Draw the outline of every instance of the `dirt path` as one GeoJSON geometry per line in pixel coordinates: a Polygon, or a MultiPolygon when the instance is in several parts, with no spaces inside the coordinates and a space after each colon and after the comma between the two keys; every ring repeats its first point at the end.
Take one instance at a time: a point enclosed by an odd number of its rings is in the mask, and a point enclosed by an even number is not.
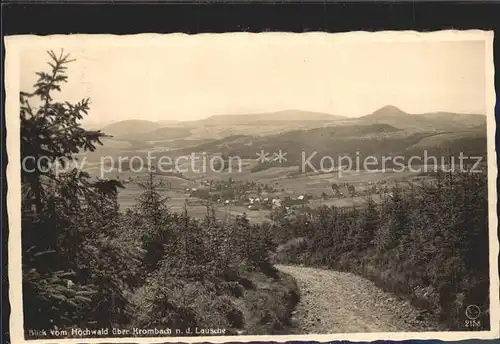
{"type": "Polygon", "coordinates": [[[395,296],[384,292],[377,287],[370,281],[356,275],[337,271],[295,266],[276,265],[279,270],[292,276],[297,280],[301,293],[301,300],[298,305],[293,320],[298,324],[300,332],[316,334],[366,332],[435,331],[437,326],[422,320],[418,320],[420,312],[407,302],[399,299],[395,296]]]}

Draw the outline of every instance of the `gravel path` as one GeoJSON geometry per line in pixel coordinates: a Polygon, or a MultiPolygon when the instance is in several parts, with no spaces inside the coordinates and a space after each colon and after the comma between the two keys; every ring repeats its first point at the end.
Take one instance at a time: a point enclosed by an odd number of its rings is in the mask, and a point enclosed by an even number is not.
{"type": "Polygon", "coordinates": [[[300,333],[328,334],[333,333],[375,332],[404,332],[439,331],[438,326],[427,321],[421,319],[420,312],[411,305],[408,301],[404,301],[391,294],[385,293],[370,281],[354,274],[306,267],[276,265],[278,269],[294,277],[299,285],[301,296],[301,300],[297,306],[293,321],[298,324],[300,333]]]}

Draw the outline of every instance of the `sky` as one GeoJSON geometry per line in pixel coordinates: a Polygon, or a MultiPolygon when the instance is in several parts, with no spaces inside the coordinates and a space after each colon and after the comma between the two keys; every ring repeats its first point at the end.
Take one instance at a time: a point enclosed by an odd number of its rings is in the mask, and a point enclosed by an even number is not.
{"type": "Polygon", "coordinates": [[[378,41],[329,38],[335,35],[297,35],[271,36],[252,34],[246,36],[230,35],[171,35],[156,39],[139,38],[129,39],[125,37],[101,39],[85,36],[47,39],[24,45],[20,57],[20,84],[23,91],[30,91],[37,78],[34,72],[48,70],[46,50],[64,51],[76,60],[68,66],[68,82],[56,99],[62,99],[74,102],[86,97],[91,98],[90,122],[103,122],[130,119],[161,120],[195,120],[218,114],[244,114],[296,109],[321,112],[352,117],[366,115],[386,105],[394,105],[409,113],[444,111],[464,113],[486,113],[486,61],[485,42],[480,40],[453,40],[449,41],[425,40],[384,40],[378,41]]]}

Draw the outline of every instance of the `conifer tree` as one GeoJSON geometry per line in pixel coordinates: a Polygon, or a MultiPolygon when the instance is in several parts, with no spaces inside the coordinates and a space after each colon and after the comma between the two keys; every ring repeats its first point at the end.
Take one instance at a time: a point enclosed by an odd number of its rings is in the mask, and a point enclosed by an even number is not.
{"type": "Polygon", "coordinates": [[[145,251],[145,261],[146,267],[150,272],[157,269],[157,264],[163,259],[165,252],[165,247],[173,244],[174,238],[169,226],[169,217],[167,203],[169,197],[160,195],[160,191],[165,191],[165,184],[161,181],[156,181],[154,177],[154,170],[150,168],[145,182],[139,182],[138,184],[143,190],[137,200],[136,210],[138,215],[141,220],[142,227],[137,229],[142,233],[143,248],[145,251]]]}
{"type": "Polygon", "coordinates": [[[107,234],[100,225],[107,214],[101,207],[105,198],[112,201],[122,185],[116,180],[93,181],[88,173],[76,169],[73,164],[77,160],[76,153],[95,150],[104,134],[98,131],[88,131],[81,126],[80,121],[89,112],[89,98],[75,104],[54,100],[53,93],[61,90],[62,84],[67,82],[66,69],[71,60],[68,55],[49,52],[51,72],[36,73],[39,77],[33,92],[21,92],[20,101],[22,184],[23,195],[22,200],[23,285],[25,305],[25,328],[48,328],[78,325],[82,318],[98,326],[108,324],[113,317],[100,318],[100,307],[110,308],[105,296],[109,294],[117,295],[117,311],[123,313],[127,301],[119,295],[125,289],[115,271],[109,269],[109,261],[127,258],[129,254],[122,255],[119,248],[111,243],[107,234]]]}
{"type": "Polygon", "coordinates": [[[372,240],[374,239],[377,230],[379,226],[379,213],[378,208],[372,197],[368,197],[366,207],[360,230],[360,248],[365,249],[372,245],[372,240]]]}

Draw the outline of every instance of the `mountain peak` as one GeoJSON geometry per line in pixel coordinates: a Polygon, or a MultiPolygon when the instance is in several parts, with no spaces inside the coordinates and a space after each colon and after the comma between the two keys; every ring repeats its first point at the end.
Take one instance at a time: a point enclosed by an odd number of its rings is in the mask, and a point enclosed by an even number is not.
{"type": "Polygon", "coordinates": [[[395,106],[391,105],[387,105],[372,113],[372,116],[381,117],[394,117],[408,115],[408,114],[399,108],[395,106]]]}

